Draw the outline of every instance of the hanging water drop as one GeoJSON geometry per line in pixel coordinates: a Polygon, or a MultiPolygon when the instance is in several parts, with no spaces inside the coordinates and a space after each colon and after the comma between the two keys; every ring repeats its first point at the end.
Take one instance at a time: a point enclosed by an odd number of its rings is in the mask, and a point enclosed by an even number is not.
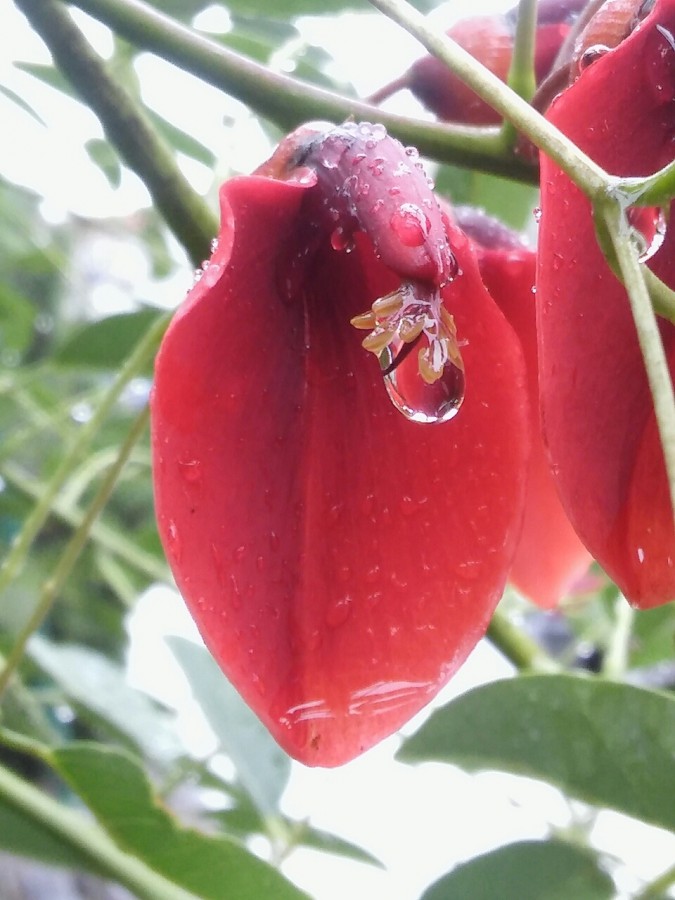
{"type": "Polygon", "coordinates": [[[664,242],[667,228],[667,221],[663,210],[659,207],[631,207],[626,214],[630,228],[630,237],[637,249],[640,263],[648,262],[658,251],[664,242]]]}
{"type": "MultiPolygon", "coordinates": [[[[463,369],[451,360],[446,361],[440,376],[430,383],[420,374],[420,352],[417,343],[406,343],[396,336],[382,352],[379,357],[387,392],[394,406],[407,418],[415,422],[430,424],[447,422],[456,415],[464,398],[465,380],[463,369]]],[[[419,342],[426,344],[425,338],[419,342]]]]}

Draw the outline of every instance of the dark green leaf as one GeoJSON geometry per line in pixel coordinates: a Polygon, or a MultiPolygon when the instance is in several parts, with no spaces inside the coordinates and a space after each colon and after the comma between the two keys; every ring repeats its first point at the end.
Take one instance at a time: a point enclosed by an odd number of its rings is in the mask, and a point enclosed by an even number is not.
{"type": "Polygon", "coordinates": [[[58,771],[91,809],[101,824],[121,848],[135,855],[156,871],[205,900],[258,900],[267,896],[279,900],[298,900],[307,896],[284,879],[279,872],[227,837],[207,835],[181,825],[158,801],[142,768],[129,754],[100,745],[80,743],[53,750],[51,758],[58,771]]]}
{"type": "Polygon", "coordinates": [[[279,747],[229,682],[206,649],[190,641],[177,637],[168,637],[167,641],[187,676],[195,697],[224,750],[234,762],[241,783],[263,816],[277,814],[279,799],[287,783],[290,772],[290,759],[279,747]]]}
{"type": "Polygon", "coordinates": [[[121,182],[122,167],[118,156],[116,152],[108,141],[102,139],[94,138],[85,143],[85,149],[90,158],[101,170],[113,188],[118,188],[121,182]]]}
{"type": "Polygon", "coordinates": [[[155,309],[143,309],[137,312],[113,315],[82,327],[61,345],[54,355],[54,361],[61,365],[87,367],[102,369],[117,369],[122,364],[138,341],[162,312],[155,309]]]}
{"type": "Polygon", "coordinates": [[[609,681],[564,675],[523,676],[490,684],[471,691],[434,713],[416,734],[405,742],[398,755],[403,761],[437,760],[456,763],[470,770],[499,769],[548,781],[584,801],[613,809],[675,831],[675,697],[609,681]]]}
{"type": "Polygon", "coordinates": [[[545,842],[526,841],[509,845],[470,860],[443,877],[426,890],[420,900],[493,900],[498,897],[522,900],[607,900],[615,895],[613,883],[609,876],[600,870],[593,854],[581,848],[557,841],[545,842]]]}

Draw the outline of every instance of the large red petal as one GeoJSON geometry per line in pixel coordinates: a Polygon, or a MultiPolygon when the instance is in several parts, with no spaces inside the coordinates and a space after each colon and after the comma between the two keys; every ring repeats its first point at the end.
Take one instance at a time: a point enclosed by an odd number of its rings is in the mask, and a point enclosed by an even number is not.
{"type": "MultiPolygon", "coordinates": [[[[543,157],[538,283],[538,325],[540,337],[540,384],[545,431],[553,468],[563,500],[578,534],[632,603],[644,608],[675,598],[675,534],[662,452],[657,438],[652,401],[625,291],[609,269],[597,245],[589,202],[549,160],[543,157]]],[[[659,0],[651,15],[620,46],[592,64],[553,104],[547,116],[591,157],[616,175],[648,175],[673,159],[675,135],[675,51],[667,35],[675,33],[675,0],[659,0]]],[[[665,242],[649,264],[670,285],[675,287],[675,231],[671,222],[665,242]]],[[[675,369],[675,327],[663,321],[661,330],[672,373],[675,369]]]]}
{"type": "Polygon", "coordinates": [[[572,527],[559,499],[541,434],[539,411],[534,282],[536,261],[535,253],[527,248],[514,246],[510,248],[477,247],[479,266],[485,285],[520,339],[526,364],[531,421],[532,451],[528,467],[528,479],[523,527],[509,580],[526,596],[542,608],[554,608],[588,569],[591,558],[572,527]]]}
{"type": "Polygon", "coordinates": [[[305,187],[252,176],[231,181],[222,190],[223,230],[215,257],[171,325],[158,357],[152,406],[154,471],[159,528],[178,584],[209,647],[232,682],[287,751],[307,764],[330,766],[346,762],[398,728],[434,696],[481,637],[503,589],[520,527],[527,439],[524,379],[517,341],[482,286],[468,243],[458,231],[451,236],[463,273],[444,293],[457,323],[466,370],[467,396],[455,420],[424,426],[405,419],[388,401],[376,359],[363,350],[349,319],[399,283],[360,234],[353,253],[311,248],[300,209],[305,187]]]}

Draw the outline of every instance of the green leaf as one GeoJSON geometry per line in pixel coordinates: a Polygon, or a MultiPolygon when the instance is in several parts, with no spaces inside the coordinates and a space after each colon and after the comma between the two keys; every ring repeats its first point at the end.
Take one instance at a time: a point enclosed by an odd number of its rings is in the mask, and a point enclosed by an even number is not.
{"type": "Polygon", "coordinates": [[[155,309],[143,309],[137,312],[113,315],[80,328],[57,349],[53,358],[55,363],[66,366],[76,366],[103,369],[118,369],[129,355],[138,341],[162,312],[155,309]]]}
{"type": "Polygon", "coordinates": [[[108,141],[102,139],[94,138],[86,142],[84,146],[87,153],[94,164],[98,166],[105,176],[110,184],[114,188],[118,188],[121,182],[122,168],[118,155],[112,146],[108,141]]]}
{"type": "Polygon", "coordinates": [[[209,168],[214,168],[216,161],[216,156],[212,151],[199,141],[155,112],[146,107],[147,114],[157,130],[174,149],[202,163],[209,168]]]}
{"type": "Polygon", "coordinates": [[[18,106],[40,124],[44,126],[46,124],[39,114],[34,110],[32,106],[25,101],[21,96],[11,89],[1,84],[0,85],[0,93],[18,106]]]}
{"type": "Polygon", "coordinates": [[[298,845],[319,849],[324,852],[376,866],[384,869],[382,862],[359,846],[336,835],[320,829],[315,828],[308,824],[302,823],[298,826],[298,833],[294,836],[298,845]]]}
{"type": "MultiPolygon", "coordinates": [[[[362,0],[285,0],[279,5],[273,7],[273,16],[269,16],[271,11],[269,0],[227,0],[226,5],[229,11],[246,15],[257,15],[273,18],[283,19],[290,17],[304,15],[320,15],[351,10],[363,11],[364,7],[362,0]]],[[[412,5],[421,11],[428,11],[434,8],[439,3],[435,0],[413,0],[412,5]]],[[[161,3],[168,0],[160,0],[161,3]]]]}
{"type": "Polygon", "coordinates": [[[241,783],[262,815],[269,816],[278,814],[278,803],[290,775],[290,759],[279,747],[233,687],[205,648],[188,640],[173,636],[166,639],[187,677],[195,697],[224,750],[234,762],[241,783]]]}
{"type": "Polygon", "coordinates": [[[54,65],[22,62],[15,62],[14,65],[20,70],[31,75],[45,84],[72,98],[77,98],[78,96],[70,83],[54,65]]]}
{"type": "Polygon", "coordinates": [[[156,871],[205,900],[258,900],[264,896],[277,900],[298,900],[307,896],[290,883],[275,869],[252,854],[231,838],[203,834],[193,829],[184,827],[159,803],[143,770],[137,761],[127,753],[97,744],[79,743],[53,750],[51,758],[58,771],[95,814],[99,822],[122,849],[138,857],[156,871]]]}
{"type": "Polygon", "coordinates": [[[0,359],[7,364],[7,358],[3,359],[7,353],[21,355],[30,347],[33,339],[33,330],[36,310],[29,300],[24,296],[5,283],[0,283],[0,359]]]}
{"type": "Polygon", "coordinates": [[[418,732],[405,742],[397,756],[404,761],[436,760],[458,764],[469,770],[497,769],[544,780],[589,803],[611,808],[675,832],[675,697],[623,684],[568,675],[522,676],[486,685],[471,691],[434,713],[418,732]]]}
{"type": "Polygon", "coordinates": [[[170,724],[170,718],[159,709],[150,698],[129,686],[122,668],[96,651],[75,644],[59,645],[35,634],[29,642],[29,652],[32,659],[57,682],[69,699],[111,725],[114,730],[125,736],[149,758],[167,763],[174,761],[181,755],[183,749],[170,724]]]}
{"type": "Polygon", "coordinates": [[[545,842],[527,841],[512,844],[472,859],[441,878],[426,890],[420,900],[493,900],[498,897],[526,900],[608,900],[615,895],[614,885],[610,877],[599,869],[593,853],[578,847],[557,841],[545,842]]]}

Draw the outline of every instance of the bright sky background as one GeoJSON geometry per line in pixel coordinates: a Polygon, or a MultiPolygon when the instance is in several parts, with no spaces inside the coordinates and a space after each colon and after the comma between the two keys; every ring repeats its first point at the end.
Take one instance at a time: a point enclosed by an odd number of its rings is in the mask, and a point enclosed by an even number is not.
{"type": "MultiPolygon", "coordinates": [[[[296,765],[284,805],[289,813],[354,841],[378,856],[388,868],[384,871],[308,851],[297,851],[285,866],[286,873],[319,900],[416,900],[426,885],[458,862],[515,839],[546,837],[550,827],[567,828],[574,812],[583,819],[583,806],[570,807],[554,788],[489,772],[472,777],[458,769],[440,765],[404,766],[392,761],[399,739],[393,738],[339,770],[311,770],[296,765]]],[[[119,190],[114,191],[84,153],[83,142],[102,133],[93,114],[12,67],[13,60],[48,62],[48,54],[10,2],[3,5],[0,44],[0,82],[28,100],[47,124],[46,129],[0,95],[0,174],[43,195],[43,215],[55,223],[74,215],[88,217],[125,216],[148,202],[147,193],[136,177],[127,173],[119,190]]],[[[148,104],[217,151],[219,174],[252,168],[258,161],[252,148],[259,146],[260,160],[266,154],[255,122],[238,103],[195,80],[193,89],[182,93],[182,81],[171,66],[145,54],[138,65],[148,104]],[[222,126],[223,115],[237,119],[235,133],[227,135],[222,126]]],[[[165,589],[152,589],[142,599],[132,618],[131,675],[134,682],[177,708],[184,727],[202,753],[212,740],[163,641],[162,632],[199,637],[178,596],[165,589]]],[[[382,16],[346,17],[342,26],[317,20],[307,24],[306,34],[334,55],[337,65],[366,94],[399,74],[422,51],[416,43],[382,16]],[[375,60],[372,47],[387,47],[387,51],[375,60]],[[354,48],[357,34],[363,49],[354,48]]],[[[611,813],[600,813],[592,830],[595,845],[626,860],[633,871],[647,879],[655,876],[675,859],[675,837],[611,813]]],[[[150,280],[144,259],[112,243],[101,265],[114,268],[118,277],[140,287],[139,293],[156,303],[178,304],[193,275],[188,264],[161,289],[150,280]]],[[[437,701],[442,702],[478,683],[510,674],[509,665],[487,645],[480,646],[437,701]]],[[[492,11],[504,5],[494,0],[450,4],[435,16],[443,25],[462,15],[492,11]]],[[[209,172],[198,164],[184,159],[184,170],[197,189],[205,193],[212,186],[209,172]]],[[[108,30],[77,12],[100,53],[111,49],[108,30]]]]}

